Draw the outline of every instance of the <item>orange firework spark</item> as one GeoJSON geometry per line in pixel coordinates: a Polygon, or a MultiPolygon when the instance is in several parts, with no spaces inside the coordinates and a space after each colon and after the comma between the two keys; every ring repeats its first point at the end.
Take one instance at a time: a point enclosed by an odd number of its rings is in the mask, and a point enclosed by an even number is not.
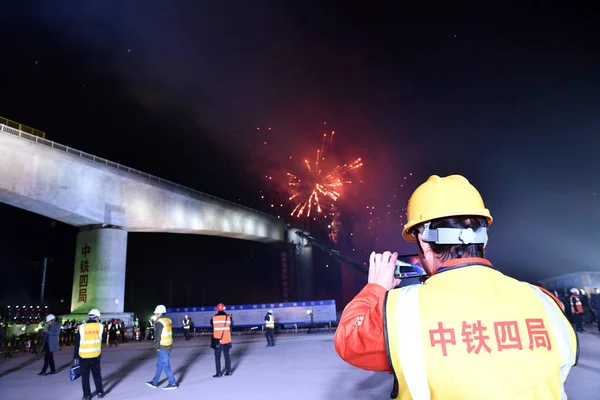
{"type": "Polygon", "coordinates": [[[293,200],[298,202],[290,215],[299,218],[305,213],[309,218],[314,207],[318,213],[322,212],[321,200],[327,198],[334,202],[340,197],[339,188],[344,185],[353,183],[346,179],[345,175],[350,171],[361,167],[363,164],[360,158],[348,164],[339,165],[327,172],[323,172],[319,163],[325,160],[324,148],[326,144],[332,143],[335,133],[333,130],[330,136],[324,134],[321,146],[317,151],[315,160],[313,164],[308,160],[303,160],[308,173],[306,179],[301,179],[297,176],[289,172],[287,173],[288,179],[288,184],[292,192],[289,201],[293,200]]]}

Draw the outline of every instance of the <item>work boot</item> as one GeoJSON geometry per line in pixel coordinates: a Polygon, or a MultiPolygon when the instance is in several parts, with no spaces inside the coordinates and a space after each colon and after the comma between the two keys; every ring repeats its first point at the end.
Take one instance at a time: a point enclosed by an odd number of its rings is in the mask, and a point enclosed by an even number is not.
{"type": "Polygon", "coordinates": [[[227,372],[226,371],[225,376],[230,376],[233,374],[231,372],[227,372]]]}
{"type": "Polygon", "coordinates": [[[222,376],[222,374],[220,373],[215,373],[217,374],[213,375],[213,378],[217,378],[222,376]]]}
{"type": "Polygon", "coordinates": [[[97,394],[97,398],[99,398],[99,399],[104,397],[104,394],[105,393],[101,392],[97,394]]]}

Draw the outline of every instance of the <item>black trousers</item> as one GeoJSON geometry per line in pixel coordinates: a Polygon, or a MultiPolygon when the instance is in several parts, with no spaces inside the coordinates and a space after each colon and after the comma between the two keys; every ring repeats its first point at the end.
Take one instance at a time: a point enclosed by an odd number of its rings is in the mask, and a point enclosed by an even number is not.
{"type": "Polygon", "coordinates": [[[189,333],[189,329],[185,329],[184,327],[184,334],[185,340],[189,340],[190,336],[189,333]]]}
{"type": "Polygon", "coordinates": [[[229,353],[232,346],[231,342],[228,344],[222,344],[219,349],[214,349],[215,358],[215,362],[216,370],[217,374],[221,374],[221,353],[223,353],[225,361],[225,365],[226,373],[231,373],[231,362],[229,353]]]}
{"type": "Polygon", "coordinates": [[[53,352],[50,352],[45,346],[44,348],[45,352],[44,359],[44,364],[41,372],[45,374],[49,365],[50,369],[50,372],[54,373],[56,371],[55,368],[55,364],[53,354],[53,352]]]}
{"type": "Polygon", "coordinates": [[[96,391],[98,393],[103,393],[101,370],[101,365],[100,356],[94,358],[88,358],[86,359],[82,358],[79,360],[82,374],[81,378],[82,380],[82,385],[83,393],[84,397],[91,397],[90,381],[89,377],[91,371],[95,385],[96,391]]]}
{"type": "Polygon", "coordinates": [[[274,329],[270,328],[266,328],[265,334],[266,340],[267,338],[268,345],[274,346],[275,345],[274,336],[274,329]]]}

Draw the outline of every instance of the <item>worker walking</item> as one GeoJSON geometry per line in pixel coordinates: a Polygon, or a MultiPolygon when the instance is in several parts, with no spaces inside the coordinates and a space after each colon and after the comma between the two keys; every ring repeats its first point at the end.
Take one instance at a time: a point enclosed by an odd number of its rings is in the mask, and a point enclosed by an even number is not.
{"type": "Polygon", "coordinates": [[[275,321],[272,310],[268,310],[268,311],[265,317],[265,336],[267,340],[267,347],[271,347],[275,346],[274,336],[275,322],[275,321]]]}
{"type": "Polygon", "coordinates": [[[59,343],[60,325],[55,323],[55,316],[52,314],[48,314],[45,319],[47,325],[47,329],[43,329],[44,334],[43,350],[45,354],[43,367],[41,371],[38,375],[47,375],[56,373],[54,358],[52,353],[59,351],[60,349],[59,343]],[[47,372],[48,367],[50,367],[50,371],[47,372]]]}
{"type": "Polygon", "coordinates": [[[217,378],[223,375],[221,368],[221,354],[222,352],[225,360],[225,375],[228,376],[232,375],[231,362],[229,353],[232,346],[231,332],[232,324],[231,316],[227,315],[225,311],[225,305],[221,303],[216,306],[217,313],[211,318],[210,323],[213,328],[213,334],[211,340],[211,346],[214,350],[216,373],[213,377],[217,378]]]}
{"type": "Polygon", "coordinates": [[[487,229],[493,220],[478,191],[462,176],[454,175],[446,177],[432,176],[415,191],[409,200],[403,238],[410,242],[416,242],[421,263],[429,278],[423,283],[395,289],[400,282],[395,276],[397,253],[371,254],[368,283],[344,310],[334,339],[336,351],[346,362],[366,370],[391,372],[395,377],[392,399],[488,399],[566,399],[563,384],[571,368],[577,361],[578,348],[576,334],[559,306],[559,300],[543,289],[508,277],[497,271],[483,255],[488,240],[487,229]]]}
{"type": "Polygon", "coordinates": [[[100,322],[100,311],[97,309],[92,309],[88,315],[88,321],[78,327],[76,332],[74,353],[75,359],[79,359],[81,371],[81,377],[83,393],[83,399],[87,400],[91,399],[90,377],[90,370],[93,377],[98,398],[103,398],[104,395],[102,383],[101,368],[101,353],[102,337],[104,328],[100,322]]]}
{"type": "Polygon", "coordinates": [[[571,311],[575,324],[575,328],[577,332],[586,332],[583,328],[583,324],[584,310],[583,305],[579,297],[579,289],[575,288],[571,288],[571,295],[569,299],[571,311]]]}
{"type": "Polygon", "coordinates": [[[154,330],[154,346],[158,353],[157,367],[154,379],[145,383],[152,388],[158,388],[158,383],[163,371],[164,371],[168,379],[168,385],[162,389],[167,390],[173,390],[178,388],[175,378],[170,365],[169,357],[173,346],[172,321],[164,315],[166,312],[166,307],[163,305],[157,305],[154,311],[154,315],[156,320],[154,330]]]}

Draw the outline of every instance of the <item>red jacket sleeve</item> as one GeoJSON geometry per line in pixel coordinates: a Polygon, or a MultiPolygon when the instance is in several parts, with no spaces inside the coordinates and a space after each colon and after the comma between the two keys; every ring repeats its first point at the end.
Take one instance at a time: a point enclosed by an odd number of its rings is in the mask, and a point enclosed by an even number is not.
{"type": "Polygon", "coordinates": [[[386,289],[376,284],[367,284],[351,302],[347,305],[342,314],[334,339],[336,351],[344,361],[359,368],[372,371],[383,371],[392,372],[387,358],[384,328],[384,317],[383,312],[386,289]]]}

